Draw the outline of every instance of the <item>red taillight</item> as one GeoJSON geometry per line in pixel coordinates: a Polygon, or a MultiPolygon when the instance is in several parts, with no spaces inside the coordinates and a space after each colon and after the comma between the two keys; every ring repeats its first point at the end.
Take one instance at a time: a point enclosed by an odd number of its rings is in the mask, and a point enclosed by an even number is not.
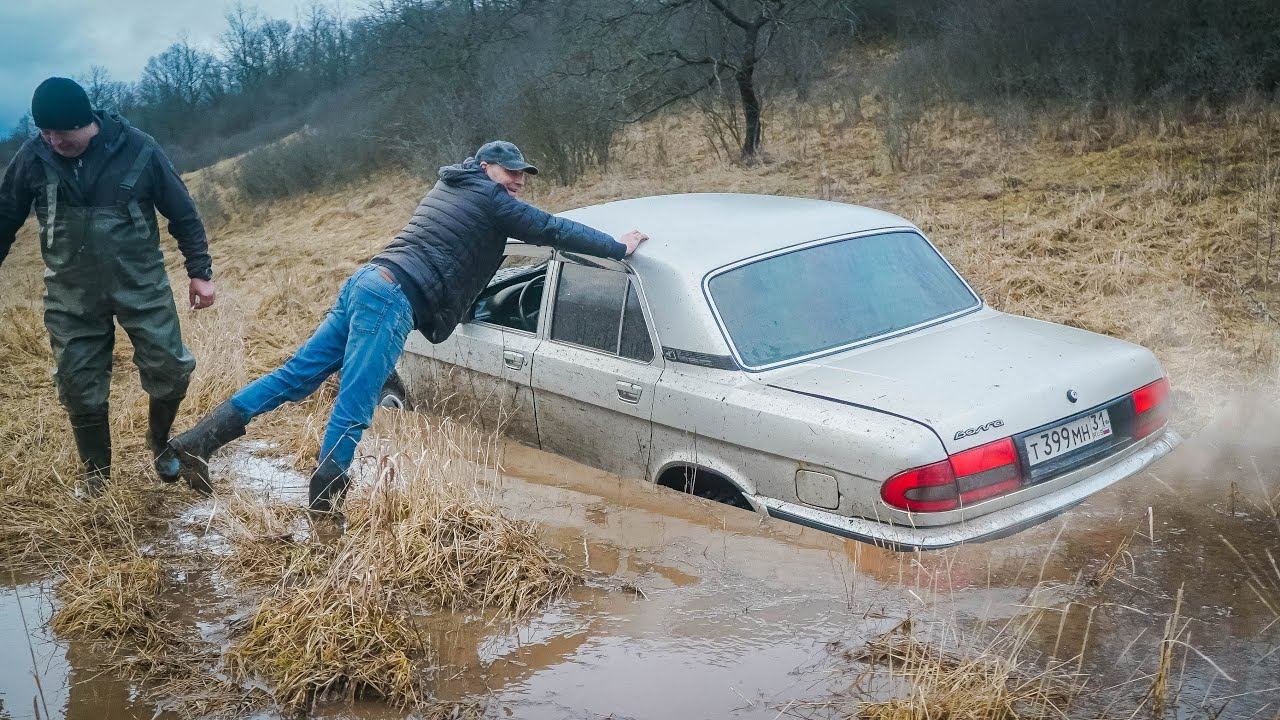
{"type": "Polygon", "coordinates": [[[950,461],[954,469],[961,502],[971,503],[1017,489],[1021,482],[1021,472],[1012,438],[1005,438],[951,456],[950,461]]]}
{"type": "Polygon", "coordinates": [[[886,503],[897,508],[914,512],[934,512],[950,510],[1017,489],[1021,482],[1021,471],[1012,437],[1000,440],[954,454],[949,459],[900,473],[884,483],[881,494],[886,503]]]}
{"type": "Polygon", "coordinates": [[[936,512],[954,509],[959,506],[959,499],[954,476],[950,462],[946,460],[905,471],[891,478],[882,485],[881,495],[885,502],[894,507],[915,512],[936,512]]]}
{"type": "Polygon", "coordinates": [[[1140,439],[1151,434],[1165,425],[1169,416],[1169,405],[1167,401],[1170,391],[1168,378],[1162,378],[1132,392],[1132,399],[1135,415],[1133,427],[1133,439],[1140,439]]]}

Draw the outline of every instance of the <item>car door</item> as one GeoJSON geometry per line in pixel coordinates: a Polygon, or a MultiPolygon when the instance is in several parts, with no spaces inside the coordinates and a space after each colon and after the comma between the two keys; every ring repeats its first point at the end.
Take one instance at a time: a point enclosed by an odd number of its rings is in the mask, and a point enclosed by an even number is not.
{"type": "Polygon", "coordinates": [[[489,433],[499,430],[504,416],[505,384],[502,379],[503,334],[501,328],[483,323],[468,322],[459,325],[448,339],[436,346],[437,372],[434,380],[432,410],[439,414],[474,423],[489,433]]]}
{"type": "Polygon", "coordinates": [[[549,296],[549,322],[533,362],[532,383],[541,448],[624,476],[647,479],[652,431],[651,420],[654,392],[664,366],[645,311],[641,287],[620,263],[561,254],[552,269],[554,287],[549,296]]]}
{"type": "Polygon", "coordinates": [[[487,431],[502,431],[521,441],[536,445],[538,440],[532,398],[529,386],[533,354],[538,342],[536,330],[542,311],[542,291],[550,249],[509,242],[502,264],[488,287],[481,294],[467,318],[446,341],[436,346],[434,355],[442,365],[436,388],[438,412],[473,422],[487,431]],[[520,299],[526,302],[527,314],[511,312],[520,299]],[[497,308],[493,301],[503,297],[510,301],[497,308]],[[533,284],[529,292],[519,293],[525,284],[533,284]]]}
{"type": "MultiPolygon", "coordinates": [[[[500,376],[504,384],[504,432],[516,440],[537,447],[541,446],[535,415],[535,403],[531,384],[535,354],[540,344],[540,334],[545,323],[547,299],[544,291],[546,275],[544,270],[541,281],[534,279],[531,286],[517,302],[525,306],[520,312],[523,322],[498,321],[503,324],[503,349],[500,376]]],[[[524,267],[548,264],[551,252],[549,248],[511,243],[508,247],[504,267],[524,267]]]]}

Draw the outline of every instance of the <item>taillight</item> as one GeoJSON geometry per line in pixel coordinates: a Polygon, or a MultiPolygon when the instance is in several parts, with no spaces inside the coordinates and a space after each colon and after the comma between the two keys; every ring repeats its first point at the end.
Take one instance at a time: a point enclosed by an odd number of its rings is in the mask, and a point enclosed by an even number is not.
{"type": "Polygon", "coordinates": [[[1132,399],[1134,410],[1133,439],[1140,439],[1151,434],[1165,425],[1169,417],[1169,403],[1167,402],[1170,391],[1168,378],[1162,378],[1132,392],[1132,399]]]}
{"type": "Polygon", "coordinates": [[[1021,471],[1012,437],[1009,437],[952,455],[950,461],[955,472],[961,503],[970,503],[985,499],[1017,489],[1021,482],[1021,471]]]}
{"type": "Polygon", "coordinates": [[[1015,490],[1020,486],[1022,478],[1020,465],[1012,438],[1006,438],[952,455],[946,460],[906,471],[892,477],[882,485],[881,495],[886,503],[897,508],[914,512],[936,512],[950,510],[1015,490]]]}
{"type": "Polygon", "coordinates": [[[939,462],[909,470],[894,476],[884,483],[881,492],[882,497],[889,505],[905,510],[917,512],[935,512],[955,509],[959,504],[959,498],[955,483],[954,473],[948,459],[939,462]]]}

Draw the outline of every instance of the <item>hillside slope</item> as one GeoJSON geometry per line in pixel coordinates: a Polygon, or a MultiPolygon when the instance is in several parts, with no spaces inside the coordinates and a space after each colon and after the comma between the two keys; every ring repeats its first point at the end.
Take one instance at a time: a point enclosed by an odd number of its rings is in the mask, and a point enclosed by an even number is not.
{"type": "MultiPolygon", "coordinates": [[[[1276,381],[1279,338],[1275,321],[1280,258],[1272,259],[1280,205],[1280,159],[1280,123],[1273,111],[1104,142],[1089,128],[1076,132],[1091,140],[1055,139],[1061,128],[1009,130],[957,109],[926,118],[913,161],[906,170],[889,171],[879,128],[870,121],[851,122],[833,109],[807,107],[774,119],[766,162],[749,168],[720,161],[696,118],[673,115],[627,129],[608,167],[595,170],[575,186],[557,187],[542,179],[530,183],[528,201],[555,211],[625,197],[677,192],[722,191],[810,196],[868,205],[900,214],[919,225],[991,304],[999,309],[1107,333],[1149,346],[1161,357],[1183,402],[1184,419],[1200,419],[1229,394],[1276,381]]],[[[211,233],[220,296],[216,309],[199,313],[183,311],[185,330],[201,364],[197,375],[200,388],[236,384],[284,359],[315,326],[344,278],[399,230],[429,183],[402,173],[385,173],[353,186],[264,205],[233,197],[224,187],[233,161],[188,177],[198,197],[221,196],[222,221],[211,233]]],[[[37,322],[40,262],[31,221],[0,274],[0,310],[19,305],[31,326],[37,322]]],[[[174,286],[184,295],[178,254],[167,245],[174,286]]],[[[126,341],[121,334],[116,367],[131,372],[126,341]]],[[[135,382],[120,377],[121,390],[136,398],[135,382]]]]}

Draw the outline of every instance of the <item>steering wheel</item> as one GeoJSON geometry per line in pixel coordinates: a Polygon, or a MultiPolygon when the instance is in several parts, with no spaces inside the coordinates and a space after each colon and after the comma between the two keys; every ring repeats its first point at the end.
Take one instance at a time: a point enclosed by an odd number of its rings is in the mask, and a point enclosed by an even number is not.
{"type": "MultiPolygon", "coordinates": [[[[529,292],[535,285],[541,287],[545,284],[545,275],[539,275],[526,283],[521,289],[518,296],[516,306],[519,321],[525,330],[536,333],[538,316],[540,309],[539,305],[529,309],[526,305],[529,299],[535,297],[529,292]]],[[[538,298],[539,302],[541,298],[539,294],[538,298]]]]}

